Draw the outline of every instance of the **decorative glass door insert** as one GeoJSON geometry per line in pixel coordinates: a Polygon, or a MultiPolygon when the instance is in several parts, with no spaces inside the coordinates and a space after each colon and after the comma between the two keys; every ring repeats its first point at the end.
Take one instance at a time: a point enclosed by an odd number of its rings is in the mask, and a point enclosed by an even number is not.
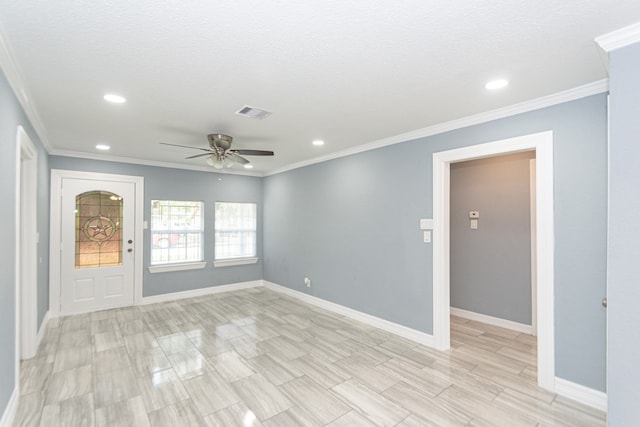
{"type": "Polygon", "coordinates": [[[75,269],[118,266],[122,264],[122,250],[123,246],[122,225],[123,198],[116,194],[105,191],[89,191],[76,196],[75,223],[76,232],[75,245],[75,269]]]}

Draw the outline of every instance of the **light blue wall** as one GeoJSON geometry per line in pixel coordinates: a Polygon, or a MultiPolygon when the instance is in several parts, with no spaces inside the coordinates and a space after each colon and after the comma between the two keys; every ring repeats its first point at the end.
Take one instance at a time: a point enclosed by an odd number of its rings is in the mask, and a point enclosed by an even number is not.
{"type": "Polygon", "coordinates": [[[50,156],[50,165],[51,169],[59,169],[87,171],[140,176],[144,176],[144,220],[150,221],[151,200],[189,200],[205,202],[205,233],[204,260],[208,263],[205,269],[151,274],[147,268],[150,264],[150,233],[146,229],[144,233],[144,263],[143,296],[150,296],[207,287],[262,279],[262,228],[259,222],[257,238],[259,263],[251,265],[213,268],[214,252],[214,205],[216,201],[247,202],[255,202],[258,206],[258,219],[262,213],[262,194],[260,178],[244,176],[220,174],[156,167],[55,156],[50,156]]]}
{"type": "Polygon", "coordinates": [[[37,230],[41,238],[37,248],[39,258],[37,275],[38,281],[38,324],[39,326],[48,308],[48,243],[49,225],[48,221],[49,189],[48,156],[21,107],[3,73],[0,71],[0,198],[3,202],[0,208],[0,222],[3,226],[0,242],[0,415],[4,412],[14,387],[15,351],[15,282],[16,246],[18,234],[15,228],[16,172],[16,149],[17,127],[22,125],[38,150],[37,230]]]}
{"type": "Polygon", "coordinates": [[[638,221],[640,210],[640,80],[640,42],[631,46],[614,51],[610,55],[610,165],[608,281],[608,406],[608,422],[611,427],[640,425],[640,272],[638,265],[640,258],[640,228],[638,221]]]}
{"type": "Polygon", "coordinates": [[[531,326],[531,264],[530,159],[535,157],[535,152],[526,152],[452,164],[450,168],[450,286],[451,306],[470,311],[531,326]],[[471,210],[480,212],[478,229],[470,229],[469,214],[471,210]]]}
{"type": "Polygon", "coordinates": [[[440,151],[549,130],[554,131],[555,272],[556,376],[599,390],[605,390],[605,313],[599,303],[605,292],[606,260],[607,166],[606,95],[602,94],[491,122],[325,162],[267,177],[263,181],[264,213],[264,276],[267,280],[428,333],[432,333],[432,245],[422,243],[419,218],[432,218],[432,153],[440,151]],[[314,281],[311,289],[305,288],[302,281],[306,275],[314,281]]]}

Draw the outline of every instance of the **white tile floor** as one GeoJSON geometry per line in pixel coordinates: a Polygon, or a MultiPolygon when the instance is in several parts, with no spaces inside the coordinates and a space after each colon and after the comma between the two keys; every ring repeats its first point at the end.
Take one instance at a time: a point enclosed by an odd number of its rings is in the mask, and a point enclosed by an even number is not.
{"type": "Polygon", "coordinates": [[[604,426],[605,414],[537,388],[535,338],[523,334],[458,318],[452,318],[452,350],[443,353],[262,288],[256,288],[153,305],[125,308],[51,320],[36,358],[22,362],[20,401],[14,425],[19,426],[335,426],[604,426]]]}

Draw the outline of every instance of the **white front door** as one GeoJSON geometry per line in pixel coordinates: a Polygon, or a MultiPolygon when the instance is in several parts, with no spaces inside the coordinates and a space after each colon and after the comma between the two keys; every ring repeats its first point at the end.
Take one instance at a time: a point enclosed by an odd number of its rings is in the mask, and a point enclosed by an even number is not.
{"type": "Polygon", "coordinates": [[[135,235],[134,225],[135,211],[135,183],[68,178],[63,178],[60,215],[61,223],[61,268],[60,293],[61,313],[66,314],[93,311],[130,305],[134,303],[135,235]]]}

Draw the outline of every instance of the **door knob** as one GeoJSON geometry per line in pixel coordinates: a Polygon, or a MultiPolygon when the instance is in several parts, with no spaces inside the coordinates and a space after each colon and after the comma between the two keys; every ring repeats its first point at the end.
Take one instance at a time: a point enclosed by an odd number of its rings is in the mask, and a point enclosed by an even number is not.
{"type": "Polygon", "coordinates": [[[127,243],[132,244],[133,241],[131,239],[127,241],[129,242],[127,243]]]}
{"type": "Polygon", "coordinates": [[[606,308],[607,308],[607,298],[603,298],[601,302],[602,306],[606,308]]]}
{"type": "Polygon", "coordinates": [[[130,247],[127,251],[130,253],[133,251],[132,247],[131,249],[130,247]]]}

